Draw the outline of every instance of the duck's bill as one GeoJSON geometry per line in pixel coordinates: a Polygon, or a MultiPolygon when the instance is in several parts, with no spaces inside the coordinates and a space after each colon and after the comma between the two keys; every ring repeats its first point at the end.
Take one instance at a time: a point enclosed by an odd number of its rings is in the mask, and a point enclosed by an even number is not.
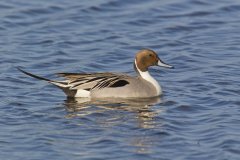
{"type": "Polygon", "coordinates": [[[157,66],[168,68],[169,68],[173,69],[174,67],[165,63],[160,60],[158,60],[157,66]]]}

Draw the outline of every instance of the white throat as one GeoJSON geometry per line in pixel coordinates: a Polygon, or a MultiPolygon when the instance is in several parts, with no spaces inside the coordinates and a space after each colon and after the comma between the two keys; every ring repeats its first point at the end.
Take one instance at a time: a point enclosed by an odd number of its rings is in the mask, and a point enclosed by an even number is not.
{"type": "Polygon", "coordinates": [[[139,69],[137,65],[136,60],[135,61],[135,65],[137,70],[142,78],[151,83],[155,88],[157,92],[157,95],[160,95],[162,91],[161,92],[161,88],[158,82],[152,77],[148,71],[143,72],[139,69]]]}

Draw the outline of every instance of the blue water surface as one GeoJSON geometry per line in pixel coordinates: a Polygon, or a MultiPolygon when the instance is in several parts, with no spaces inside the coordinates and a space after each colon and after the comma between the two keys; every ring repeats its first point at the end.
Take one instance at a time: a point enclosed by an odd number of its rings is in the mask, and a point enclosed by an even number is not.
{"type": "Polygon", "coordinates": [[[37,160],[50,159],[65,160],[124,159],[201,160],[205,159],[218,160],[240,160],[240,25],[240,0],[221,0],[217,1],[201,0],[151,0],[147,1],[131,0],[93,0],[89,1],[47,0],[0,0],[0,7],[0,159],[7,160],[37,160]],[[142,48],[150,48],[157,52],[163,61],[175,66],[175,70],[170,70],[154,67],[149,71],[160,83],[164,92],[163,97],[152,99],[141,99],[129,101],[122,100],[100,101],[86,101],[82,99],[67,99],[63,92],[50,84],[30,78],[20,72],[15,68],[20,66],[30,72],[50,78],[58,78],[53,73],[62,72],[123,72],[134,75],[133,62],[135,53],[142,48]]]}

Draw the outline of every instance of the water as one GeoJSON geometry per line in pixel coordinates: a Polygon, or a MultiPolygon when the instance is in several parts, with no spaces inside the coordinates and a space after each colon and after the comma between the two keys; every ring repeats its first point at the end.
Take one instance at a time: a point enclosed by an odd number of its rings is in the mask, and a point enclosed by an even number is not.
{"type": "Polygon", "coordinates": [[[23,0],[1,0],[0,5],[0,97],[0,159],[16,160],[21,159],[30,160],[55,159],[61,160],[70,159],[165,159],[192,160],[213,159],[217,160],[240,159],[240,87],[240,72],[239,68],[240,60],[240,2],[236,0],[221,0],[216,2],[205,0],[186,0],[182,1],[172,0],[131,1],[125,0],[86,1],[50,0],[35,1],[23,0]],[[123,72],[134,74],[132,64],[135,53],[142,48],[150,48],[158,52],[161,58],[166,62],[175,66],[175,70],[152,68],[151,73],[162,85],[165,95],[157,99],[146,99],[131,101],[118,100],[114,101],[96,101],[88,102],[83,99],[67,99],[61,91],[47,83],[30,78],[17,71],[15,67],[21,66],[28,71],[51,78],[56,78],[53,73],[60,72],[99,72],[106,71],[123,72]]]}

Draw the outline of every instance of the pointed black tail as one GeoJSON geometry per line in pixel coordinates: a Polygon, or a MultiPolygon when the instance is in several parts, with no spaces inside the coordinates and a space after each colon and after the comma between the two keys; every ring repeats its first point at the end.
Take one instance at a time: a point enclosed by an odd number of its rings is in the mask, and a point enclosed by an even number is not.
{"type": "Polygon", "coordinates": [[[51,82],[52,82],[52,80],[42,77],[35,75],[31,73],[25,71],[18,67],[17,68],[18,70],[27,75],[37,79],[46,81],[51,82]]]}
{"type": "Polygon", "coordinates": [[[63,81],[64,82],[52,80],[42,77],[35,75],[31,73],[25,71],[18,67],[17,68],[18,70],[27,75],[37,79],[46,81],[61,88],[63,88],[68,87],[68,83],[63,81]]]}

